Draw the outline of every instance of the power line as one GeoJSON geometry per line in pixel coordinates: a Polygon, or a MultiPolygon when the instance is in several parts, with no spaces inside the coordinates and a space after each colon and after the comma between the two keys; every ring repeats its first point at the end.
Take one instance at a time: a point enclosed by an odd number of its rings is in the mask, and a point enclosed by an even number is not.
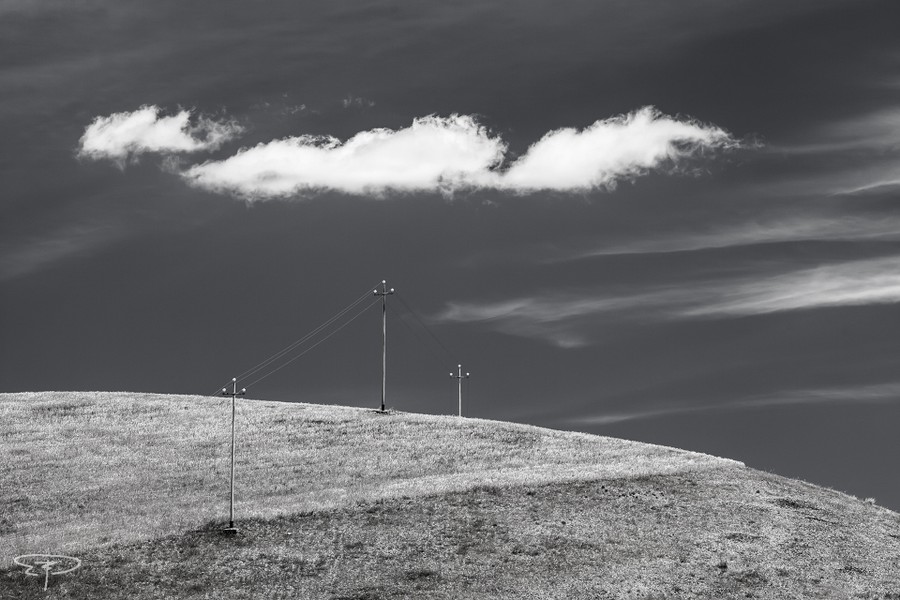
{"type": "Polygon", "coordinates": [[[466,387],[465,394],[467,399],[467,403],[469,407],[473,406],[471,394],[471,379],[466,377],[466,387]]]}
{"type": "Polygon", "coordinates": [[[299,354],[290,359],[286,362],[253,381],[247,386],[252,386],[292,363],[312,350],[346,327],[379,301],[374,300],[358,312],[349,320],[320,340],[299,354]]]}
{"type": "Polygon", "coordinates": [[[250,376],[294,349],[310,338],[314,336],[337,320],[367,298],[368,294],[364,293],[353,302],[326,321],[308,333],[304,336],[270,357],[257,365],[238,375],[238,379],[250,376]]]}
{"type": "Polygon", "coordinates": [[[420,325],[429,335],[443,351],[451,363],[456,362],[453,354],[447,347],[425,323],[419,316],[415,310],[404,300],[403,296],[398,294],[397,298],[420,325]]]}
{"type": "MultiPolygon", "coordinates": [[[[385,411],[386,315],[387,311],[386,296],[396,294],[393,288],[387,288],[386,282],[382,280],[380,291],[376,285],[374,293],[375,299],[351,316],[348,320],[308,347],[249,383],[248,387],[256,384],[276,373],[308,353],[346,327],[367,311],[381,299],[383,321],[382,392],[381,407],[385,411]]],[[[330,318],[303,336],[233,379],[232,383],[246,379],[281,360],[345,317],[368,298],[372,299],[372,291],[367,291],[330,318]]],[[[405,319],[400,318],[401,323],[408,329],[419,342],[423,343],[438,363],[443,361],[435,352],[433,346],[437,346],[451,364],[456,363],[454,355],[449,349],[404,298],[398,294],[396,297],[405,309],[426,333],[432,343],[428,343],[405,319]]],[[[470,379],[466,376],[459,376],[460,397],[462,393],[462,379],[466,379],[466,395],[469,396],[470,379]]],[[[391,306],[391,313],[396,311],[391,306]]]]}
{"type": "Polygon", "coordinates": [[[434,348],[434,344],[428,342],[430,341],[423,338],[421,334],[407,322],[393,306],[389,307],[387,311],[398,317],[400,322],[412,335],[428,352],[442,368],[446,368],[446,360],[436,352],[434,348]]]}
{"type": "MultiPolygon", "coordinates": [[[[368,290],[354,301],[336,314],[305,335],[251,368],[243,372],[236,377],[237,380],[241,380],[256,373],[295,349],[316,335],[339,319],[370,296],[368,290]]],[[[217,388],[215,395],[219,393],[217,388]]]]}
{"type": "MultiPolygon", "coordinates": [[[[403,305],[407,311],[412,316],[422,329],[424,329],[433,342],[432,344],[425,343],[426,348],[428,348],[430,354],[439,362],[443,362],[433,350],[433,346],[438,346],[449,360],[455,362],[453,354],[448,348],[410,305],[404,300],[403,296],[399,295],[396,297],[403,305]]],[[[468,399],[468,405],[471,406],[470,390],[471,388],[471,380],[469,374],[462,371],[462,364],[457,364],[458,372],[455,374],[451,372],[450,375],[458,380],[458,415],[462,416],[463,379],[465,382],[465,394],[468,399]]],[[[417,340],[422,341],[422,339],[419,335],[404,319],[400,319],[403,324],[411,331],[417,340]]]]}

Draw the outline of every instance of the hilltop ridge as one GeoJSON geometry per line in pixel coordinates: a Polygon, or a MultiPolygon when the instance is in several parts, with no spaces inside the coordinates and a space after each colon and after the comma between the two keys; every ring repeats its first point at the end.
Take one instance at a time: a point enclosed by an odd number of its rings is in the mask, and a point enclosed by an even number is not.
{"type": "MultiPolygon", "coordinates": [[[[242,400],[238,410],[237,539],[218,534],[227,515],[231,403],[220,398],[124,393],[45,392],[0,395],[0,452],[10,459],[0,475],[0,553],[7,561],[17,554],[42,551],[77,553],[89,566],[49,591],[58,597],[163,598],[189,597],[434,598],[666,598],[823,597],[900,598],[900,514],[834,491],[748,469],[740,462],[665,447],[502,422],[330,406],[242,400]]],[[[0,571],[0,583],[19,597],[42,597],[13,566],[0,571]]]]}
{"type": "MultiPolygon", "coordinates": [[[[737,462],[661,446],[497,421],[398,412],[380,413],[371,409],[240,399],[238,406],[236,513],[243,517],[270,517],[295,512],[347,506],[362,501],[460,491],[480,485],[534,484],[668,473],[720,465],[739,466],[737,462]]],[[[18,423],[1,437],[10,453],[5,477],[17,485],[4,485],[0,503],[13,507],[6,520],[31,523],[0,534],[0,552],[8,554],[12,540],[20,550],[52,543],[63,549],[120,541],[131,541],[181,531],[227,514],[230,449],[230,400],[212,397],[110,392],[44,392],[0,395],[0,418],[4,424],[18,423]],[[60,521],[57,511],[65,506],[67,512],[60,521]]]]}

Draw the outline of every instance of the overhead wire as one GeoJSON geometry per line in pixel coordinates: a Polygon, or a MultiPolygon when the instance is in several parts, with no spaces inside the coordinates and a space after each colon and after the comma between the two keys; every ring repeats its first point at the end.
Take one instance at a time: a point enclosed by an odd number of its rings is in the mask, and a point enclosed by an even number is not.
{"type": "Polygon", "coordinates": [[[299,354],[293,357],[284,363],[260,377],[251,382],[248,386],[252,386],[284,368],[309,352],[321,344],[346,327],[357,318],[379,302],[376,298],[346,322],[323,338],[299,354]]]}
{"type": "Polygon", "coordinates": [[[443,358],[436,353],[432,346],[428,344],[416,330],[409,325],[400,313],[399,313],[391,306],[387,306],[387,311],[393,315],[397,316],[401,324],[426,348],[428,352],[435,360],[440,365],[445,366],[446,364],[443,358]]]}
{"type": "Polygon", "coordinates": [[[465,384],[466,388],[465,390],[466,408],[473,406],[471,392],[471,379],[467,372],[465,379],[465,384]]]}
{"type": "MultiPolygon", "coordinates": [[[[232,381],[236,382],[251,376],[278,360],[298,347],[328,327],[362,302],[368,297],[371,297],[371,290],[375,287],[370,287],[367,291],[350,304],[330,318],[303,336],[251,368],[246,370],[240,374],[232,381]]],[[[212,395],[219,395],[219,390],[225,388],[220,388],[212,395]]]]}
{"type": "Polygon", "coordinates": [[[457,362],[453,354],[441,340],[437,336],[430,327],[427,326],[422,318],[420,318],[416,311],[406,302],[402,295],[397,294],[397,298],[419,324],[429,335],[443,351],[451,362],[455,364],[457,362]]]}
{"type": "MultiPolygon", "coordinates": [[[[240,381],[248,378],[290,354],[337,322],[361,304],[367,297],[372,299],[370,289],[330,318],[300,338],[242,373],[232,380],[235,385],[240,381]]],[[[401,295],[397,294],[395,297],[418,324],[428,335],[433,344],[423,341],[422,337],[402,316],[399,320],[428,351],[437,362],[442,363],[443,359],[436,354],[434,345],[440,349],[448,362],[452,364],[458,363],[453,354],[417,312],[401,295]]],[[[291,364],[342,330],[377,303],[377,298],[372,301],[342,324],[304,350],[244,386],[253,386],[291,364]]],[[[392,306],[384,306],[394,315],[400,316],[392,306]]],[[[227,388],[218,388],[214,394],[227,393],[227,388]]],[[[470,384],[467,377],[467,397],[470,384]]]]}
{"type": "Polygon", "coordinates": [[[367,292],[359,297],[349,305],[308,333],[283,349],[255,366],[245,371],[238,376],[239,380],[243,378],[248,377],[275,361],[282,356],[288,353],[332,324],[368,297],[371,297],[371,293],[367,292]]]}
{"type": "MultiPolygon", "coordinates": [[[[455,360],[454,354],[449,349],[440,339],[437,335],[425,322],[403,297],[398,294],[396,297],[407,311],[412,316],[422,329],[426,331],[433,342],[433,344],[424,343],[430,354],[439,362],[445,364],[441,358],[434,351],[433,346],[436,345],[443,351],[445,357],[449,360],[451,365],[460,365],[459,361],[455,360]]],[[[465,380],[465,394],[467,406],[472,406],[471,389],[471,380],[467,374],[463,377],[465,380]]],[[[421,337],[402,317],[400,320],[413,334],[420,343],[423,343],[421,337]]],[[[387,306],[389,311],[394,312],[391,306],[387,306]]],[[[455,377],[454,373],[449,373],[455,377]]]]}

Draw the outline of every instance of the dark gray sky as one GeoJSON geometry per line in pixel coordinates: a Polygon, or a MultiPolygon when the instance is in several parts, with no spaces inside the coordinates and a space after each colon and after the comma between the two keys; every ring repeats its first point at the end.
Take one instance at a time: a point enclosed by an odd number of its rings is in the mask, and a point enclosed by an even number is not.
{"type": "MultiPolygon", "coordinates": [[[[0,5],[0,385],[3,390],[115,390],[206,394],[305,334],[386,278],[400,296],[389,299],[388,405],[413,412],[453,413],[456,389],[448,373],[459,359],[472,374],[466,414],[663,443],[743,460],[751,466],[820,483],[900,509],[900,436],[900,104],[900,3],[858,0],[773,1],[661,0],[378,2],[1,0],[0,5]]],[[[323,344],[250,388],[250,397],[370,406],[380,402],[380,314],[375,306],[323,344]]]]}

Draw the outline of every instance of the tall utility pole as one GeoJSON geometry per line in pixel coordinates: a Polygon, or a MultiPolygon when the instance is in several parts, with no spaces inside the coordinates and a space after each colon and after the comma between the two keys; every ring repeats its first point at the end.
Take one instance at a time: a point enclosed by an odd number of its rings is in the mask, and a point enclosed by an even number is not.
{"type": "Polygon", "coordinates": [[[466,372],[465,375],[462,370],[462,364],[458,365],[458,370],[455,375],[452,371],[450,374],[451,377],[455,377],[458,381],[458,415],[462,418],[462,380],[470,378],[470,373],[466,372]]]}
{"type": "Polygon", "coordinates": [[[231,392],[228,392],[227,388],[223,388],[221,393],[224,397],[230,395],[232,399],[231,408],[232,406],[231,431],[231,470],[230,493],[229,516],[229,527],[224,530],[229,533],[236,533],[237,531],[234,525],[234,492],[235,470],[235,432],[236,396],[241,396],[246,394],[246,388],[242,388],[239,392],[236,387],[236,378],[232,378],[233,388],[231,392]]]}
{"type": "Polygon", "coordinates": [[[386,297],[395,293],[394,287],[387,290],[386,281],[382,280],[382,290],[374,289],[374,295],[382,297],[382,304],[383,326],[382,328],[383,340],[382,367],[382,382],[381,405],[380,411],[385,413],[386,378],[386,297]]]}

